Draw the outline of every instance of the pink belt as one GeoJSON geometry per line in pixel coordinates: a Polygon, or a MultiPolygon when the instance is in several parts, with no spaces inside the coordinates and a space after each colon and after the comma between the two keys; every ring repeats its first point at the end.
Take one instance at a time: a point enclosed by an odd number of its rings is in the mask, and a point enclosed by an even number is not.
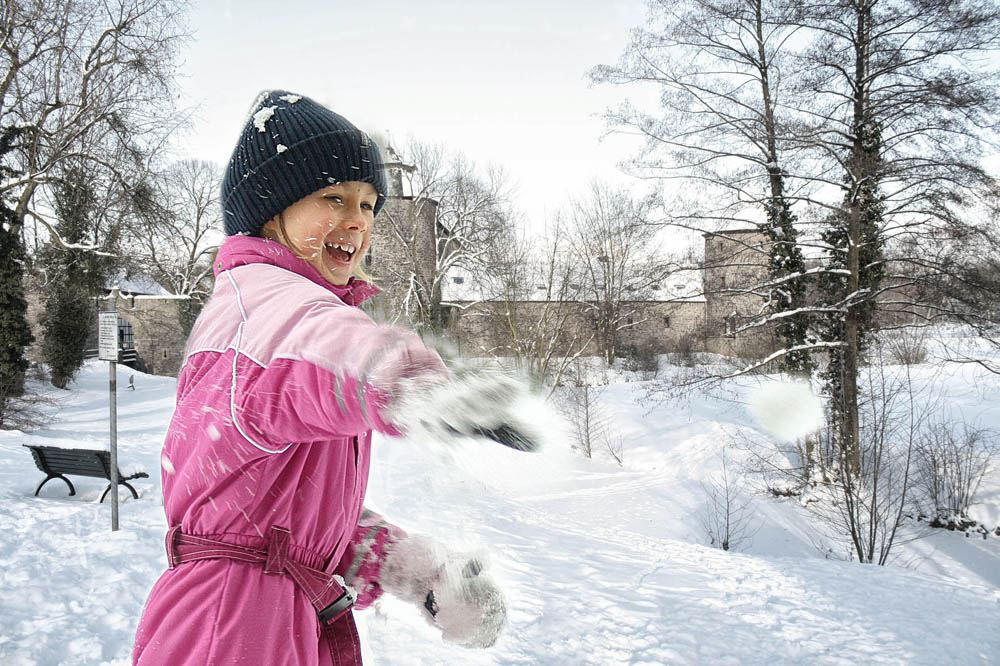
{"type": "Polygon", "coordinates": [[[355,599],[341,577],[306,565],[289,556],[290,530],[272,525],[266,550],[260,550],[199,536],[181,533],[179,525],[169,529],[166,536],[166,548],[169,568],[174,569],[177,565],[192,561],[211,559],[231,559],[264,566],[264,574],[288,575],[298,589],[304,593],[315,608],[335,666],[352,666],[361,664],[359,639],[351,610],[355,599]]]}

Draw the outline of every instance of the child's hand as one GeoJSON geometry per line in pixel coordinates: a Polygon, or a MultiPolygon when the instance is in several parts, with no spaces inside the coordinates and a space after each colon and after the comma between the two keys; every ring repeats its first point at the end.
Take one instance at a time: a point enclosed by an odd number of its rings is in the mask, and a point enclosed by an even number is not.
{"type": "Polygon", "coordinates": [[[454,436],[465,437],[482,436],[520,451],[535,451],[540,447],[541,434],[529,418],[525,416],[522,402],[531,399],[525,387],[510,377],[493,373],[469,373],[455,379],[430,383],[412,382],[405,386],[392,412],[391,421],[408,435],[423,434],[435,439],[447,439],[454,436]]]}
{"type": "Polygon", "coordinates": [[[416,536],[403,539],[394,544],[388,552],[379,582],[387,592],[417,605],[426,619],[441,630],[444,640],[466,647],[488,648],[495,643],[506,621],[506,602],[498,586],[485,571],[485,558],[450,552],[425,537],[416,536]]]}

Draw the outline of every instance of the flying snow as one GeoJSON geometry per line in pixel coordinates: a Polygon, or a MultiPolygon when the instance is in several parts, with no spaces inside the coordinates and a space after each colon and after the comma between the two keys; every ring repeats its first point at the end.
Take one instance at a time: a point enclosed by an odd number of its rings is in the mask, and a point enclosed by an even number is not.
{"type": "Polygon", "coordinates": [[[747,408],[757,424],[780,440],[791,441],[805,436],[821,427],[823,420],[823,410],[821,401],[813,392],[808,383],[803,381],[770,381],[748,390],[746,396],[747,408]]]}

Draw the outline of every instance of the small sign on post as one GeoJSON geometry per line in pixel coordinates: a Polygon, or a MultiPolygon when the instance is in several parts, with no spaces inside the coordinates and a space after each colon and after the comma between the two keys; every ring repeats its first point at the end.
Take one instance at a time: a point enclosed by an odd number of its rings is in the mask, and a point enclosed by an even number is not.
{"type": "Polygon", "coordinates": [[[112,492],[112,531],[117,531],[119,526],[118,473],[117,450],[117,394],[116,367],[118,359],[119,347],[118,318],[116,308],[117,289],[113,289],[110,299],[113,310],[99,312],[99,351],[98,356],[99,360],[109,361],[109,375],[110,441],[110,480],[112,492]]]}
{"type": "Polygon", "coordinates": [[[99,321],[99,340],[98,359],[106,361],[117,362],[119,349],[118,340],[118,335],[117,312],[115,310],[105,312],[103,311],[98,313],[99,321]]]}

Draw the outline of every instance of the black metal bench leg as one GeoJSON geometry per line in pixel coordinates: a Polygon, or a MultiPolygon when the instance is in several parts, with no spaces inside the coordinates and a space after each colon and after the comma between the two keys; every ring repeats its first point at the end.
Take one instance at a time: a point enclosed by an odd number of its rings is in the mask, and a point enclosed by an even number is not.
{"type": "Polygon", "coordinates": [[[41,489],[48,481],[56,478],[61,479],[69,486],[69,496],[75,496],[75,488],[68,478],[60,474],[55,475],[50,475],[39,484],[33,496],[38,496],[41,489]]]}
{"type": "MultiPolygon", "coordinates": [[[[119,481],[119,485],[125,486],[131,493],[134,499],[138,499],[138,496],[137,492],[132,485],[127,482],[123,481],[119,481]]],[[[112,487],[110,483],[102,495],[100,501],[102,503],[107,495],[111,490],[112,487]]]]}

